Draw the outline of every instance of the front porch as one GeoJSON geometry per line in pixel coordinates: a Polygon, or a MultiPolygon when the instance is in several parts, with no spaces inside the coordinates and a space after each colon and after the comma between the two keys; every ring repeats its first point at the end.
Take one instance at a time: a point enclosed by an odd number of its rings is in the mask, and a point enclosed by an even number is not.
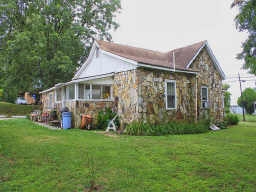
{"type": "Polygon", "coordinates": [[[114,81],[113,79],[113,75],[106,75],[106,76],[86,78],[69,82],[68,83],[58,84],[54,87],[41,93],[42,94],[42,98],[43,112],[50,112],[56,110],[59,118],[61,111],[66,106],[72,114],[72,127],[79,127],[81,122],[81,116],[84,114],[89,115],[93,117],[93,124],[95,124],[97,115],[100,111],[106,108],[114,108],[113,85],[114,81]]]}

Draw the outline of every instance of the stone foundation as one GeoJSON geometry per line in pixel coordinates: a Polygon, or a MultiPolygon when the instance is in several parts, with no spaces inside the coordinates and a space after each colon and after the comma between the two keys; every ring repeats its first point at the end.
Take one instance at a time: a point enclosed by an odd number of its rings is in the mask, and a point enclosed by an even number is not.
{"type": "Polygon", "coordinates": [[[97,121],[97,115],[100,111],[105,109],[106,108],[113,108],[113,101],[66,101],[64,105],[60,104],[62,103],[57,103],[56,106],[56,108],[58,112],[59,113],[63,107],[64,106],[68,107],[69,109],[72,113],[72,117],[73,127],[79,128],[81,121],[81,115],[83,114],[87,114],[92,116],[93,118],[93,124],[95,125],[97,121]]]}

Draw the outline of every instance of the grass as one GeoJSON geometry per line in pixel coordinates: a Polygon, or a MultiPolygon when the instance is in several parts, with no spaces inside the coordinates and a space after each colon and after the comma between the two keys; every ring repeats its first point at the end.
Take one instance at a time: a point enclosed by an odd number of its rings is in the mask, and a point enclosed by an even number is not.
{"type": "MultiPolygon", "coordinates": [[[[245,120],[248,122],[256,122],[256,115],[252,115],[246,114],[245,116],[245,120]]],[[[240,121],[243,121],[243,115],[239,114],[237,114],[239,118],[240,121]]]]}
{"type": "Polygon", "coordinates": [[[90,131],[83,131],[76,129],[65,131],[54,131],[35,125],[28,120],[18,120],[0,121],[0,191],[87,191],[92,184],[98,187],[98,191],[138,192],[145,191],[159,192],[168,191],[255,191],[256,187],[256,124],[251,122],[243,122],[238,126],[216,132],[210,132],[202,134],[188,135],[156,136],[139,137],[133,136],[108,136],[90,131]]]}
{"type": "Polygon", "coordinates": [[[39,109],[39,106],[35,105],[20,105],[4,102],[0,102],[0,115],[5,115],[9,116],[18,115],[26,115],[30,113],[32,111],[36,109],[39,109]]]}

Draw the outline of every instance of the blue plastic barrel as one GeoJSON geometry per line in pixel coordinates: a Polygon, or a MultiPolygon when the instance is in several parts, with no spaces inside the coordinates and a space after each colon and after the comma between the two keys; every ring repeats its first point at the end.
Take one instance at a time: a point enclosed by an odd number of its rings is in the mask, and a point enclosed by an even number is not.
{"type": "Polygon", "coordinates": [[[67,129],[71,128],[72,114],[71,112],[63,112],[62,115],[62,127],[63,129],[67,129]]]}

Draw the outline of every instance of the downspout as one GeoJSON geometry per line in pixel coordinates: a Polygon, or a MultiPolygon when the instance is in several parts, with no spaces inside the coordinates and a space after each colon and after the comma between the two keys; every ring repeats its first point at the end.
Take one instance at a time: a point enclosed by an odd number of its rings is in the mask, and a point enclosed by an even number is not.
{"type": "Polygon", "coordinates": [[[198,99],[197,100],[198,94],[198,77],[196,74],[195,79],[195,122],[197,122],[198,118],[197,113],[198,115],[198,107],[197,103],[198,99]]]}
{"type": "Polygon", "coordinates": [[[175,71],[176,66],[175,59],[175,52],[173,50],[173,63],[174,73],[175,71]]]}
{"type": "MultiPolygon", "coordinates": [[[[78,84],[76,83],[75,82],[74,87],[75,95],[74,93],[75,101],[75,105],[74,109],[75,113],[74,115],[74,119],[75,123],[74,121],[74,126],[76,127],[80,126],[77,124],[78,119],[77,118],[78,115],[80,120],[81,119],[80,116],[81,115],[77,113],[78,98],[78,84]]],[[[80,122],[79,123],[80,125],[80,122]]]]}

